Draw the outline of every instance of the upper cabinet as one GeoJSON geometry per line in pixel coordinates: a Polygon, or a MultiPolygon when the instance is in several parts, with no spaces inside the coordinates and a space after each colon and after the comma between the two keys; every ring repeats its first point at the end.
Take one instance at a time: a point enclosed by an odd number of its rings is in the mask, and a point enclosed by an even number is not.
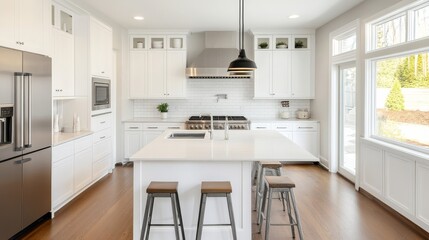
{"type": "Polygon", "coordinates": [[[305,35],[287,34],[255,34],[254,39],[255,61],[258,67],[255,71],[255,86],[254,99],[310,99],[314,98],[314,52],[313,35],[309,34],[305,35]]]}
{"type": "Polygon", "coordinates": [[[50,37],[51,39],[50,32],[51,28],[50,23],[51,4],[49,0],[2,0],[0,12],[0,46],[46,55],[49,55],[50,37]]]}
{"type": "Polygon", "coordinates": [[[90,55],[91,75],[96,77],[107,78],[111,78],[112,66],[112,60],[111,62],[112,54],[112,29],[96,19],[91,17],[90,20],[90,55]]]}
{"type": "Polygon", "coordinates": [[[167,34],[161,35],[130,35],[130,80],[129,91],[131,99],[182,99],[186,97],[186,78],[185,74],[186,64],[186,35],[171,35],[167,34]]]}
{"type": "Polygon", "coordinates": [[[53,41],[52,64],[52,83],[53,97],[73,97],[75,94],[74,89],[75,85],[74,74],[74,39],[73,35],[59,29],[54,28],[53,31],[53,41]]]}

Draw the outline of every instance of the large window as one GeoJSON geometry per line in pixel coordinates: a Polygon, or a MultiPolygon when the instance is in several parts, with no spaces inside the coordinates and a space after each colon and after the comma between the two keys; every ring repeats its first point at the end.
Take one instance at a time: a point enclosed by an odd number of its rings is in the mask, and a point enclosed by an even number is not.
{"type": "Polygon", "coordinates": [[[369,114],[370,118],[367,123],[370,127],[369,134],[374,138],[412,149],[429,153],[429,37],[429,3],[425,1],[419,1],[411,5],[375,20],[366,25],[368,35],[366,43],[367,48],[366,60],[367,84],[372,87],[367,96],[367,101],[371,110],[369,114]]]}
{"type": "Polygon", "coordinates": [[[423,52],[423,53],[407,55],[402,57],[391,58],[374,61],[375,67],[375,106],[373,115],[375,116],[374,135],[379,137],[406,144],[422,148],[429,149],[429,52],[423,52]]]}

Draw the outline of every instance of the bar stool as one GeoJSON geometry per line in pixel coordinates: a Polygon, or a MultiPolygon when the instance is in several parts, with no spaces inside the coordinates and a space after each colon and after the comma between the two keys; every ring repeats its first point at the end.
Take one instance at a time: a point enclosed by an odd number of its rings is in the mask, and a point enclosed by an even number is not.
{"type": "MultiPolygon", "coordinates": [[[[281,172],[282,164],[278,161],[262,161],[264,162],[259,162],[258,166],[257,175],[256,185],[255,200],[255,208],[257,212],[257,215],[259,215],[260,204],[263,193],[264,187],[264,179],[266,170],[270,170],[274,171],[274,175],[279,176],[281,176],[281,172]]],[[[283,201],[282,201],[283,205],[283,211],[285,211],[285,206],[283,201]]],[[[283,200],[283,197],[281,193],[279,197],[283,200]]]]}
{"type": "Polygon", "coordinates": [[[231,198],[232,189],[231,185],[229,181],[221,182],[203,181],[201,185],[201,198],[199,212],[197,231],[196,239],[201,240],[202,234],[202,230],[203,226],[231,226],[233,238],[235,240],[237,240],[236,228],[235,223],[231,198]],[[204,220],[204,216],[207,197],[226,197],[228,208],[230,223],[228,224],[203,224],[204,220]]]}
{"type": "Polygon", "coordinates": [[[181,229],[182,240],[185,240],[185,236],[182,217],[179,198],[177,189],[178,185],[178,182],[160,182],[152,181],[146,190],[148,194],[146,204],[144,217],[140,240],[144,240],[143,239],[146,232],[145,240],[149,239],[150,227],[153,226],[174,226],[175,232],[176,240],[180,240],[179,233],[179,225],[181,229]],[[156,197],[171,197],[171,202],[174,224],[151,224],[154,202],[156,197]]]}
{"type": "Polygon", "coordinates": [[[295,239],[295,233],[294,226],[297,226],[300,240],[303,240],[303,234],[298,211],[293,190],[295,187],[295,183],[285,176],[265,176],[265,186],[262,203],[260,207],[259,216],[258,214],[259,233],[261,233],[262,223],[264,215],[265,217],[264,211],[268,194],[268,205],[266,209],[266,219],[265,240],[269,240],[270,225],[281,226],[285,225],[287,226],[291,226],[292,235],[295,239]],[[270,221],[271,215],[272,195],[275,191],[285,195],[285,199],[287,203],[287,209],[289,220],[289,224],[271,224],[270,221]],[[291,201],[292,203],[293,210],[295,217],[292,216],[291,205],[291,201]]]}

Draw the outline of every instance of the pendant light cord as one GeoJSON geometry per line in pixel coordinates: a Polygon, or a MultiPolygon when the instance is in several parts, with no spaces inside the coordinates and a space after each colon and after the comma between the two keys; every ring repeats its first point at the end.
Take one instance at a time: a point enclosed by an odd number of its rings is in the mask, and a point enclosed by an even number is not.
{"type": "Polygon", "coordinates": [[[243,49],[242,48],[242,34],[241,36],[242,28],[242,0],[239,0],[239,50],[243,49]]]}
{"type": "Polygon", "coordinates": [[[241,13],[242,17],[241,24],[242,24],[241,31],[241,49],[244,49],[245,48],[244,43],[244,30],[245,32],[244,27],[244,0],[239,0],[242,1],[242,11],[241,9],[242,15],[241,13]]]}

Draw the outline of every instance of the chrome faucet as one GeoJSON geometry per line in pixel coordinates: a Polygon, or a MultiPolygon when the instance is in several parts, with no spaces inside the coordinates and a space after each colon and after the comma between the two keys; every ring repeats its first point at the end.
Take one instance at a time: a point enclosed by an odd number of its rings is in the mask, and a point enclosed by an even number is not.
{"type": "Polygon", "coordinates": [[[213,132],[214,128],[213,123],[213,115],[211,114],[202,114],[201,113],[200,118],[205,115],[211,116],[210,117],[210,130],[209,128],[210,138],[212,141],[213,137],[213,132]]]}
{"type": "Polygon", "coordinates": [[[225,140],[229,140],[229,126],[228,117],[227,115],[225,119],[225,123],[224,130],[225,130],[224,134],[225,134],[224,138],[225,140]]]}

